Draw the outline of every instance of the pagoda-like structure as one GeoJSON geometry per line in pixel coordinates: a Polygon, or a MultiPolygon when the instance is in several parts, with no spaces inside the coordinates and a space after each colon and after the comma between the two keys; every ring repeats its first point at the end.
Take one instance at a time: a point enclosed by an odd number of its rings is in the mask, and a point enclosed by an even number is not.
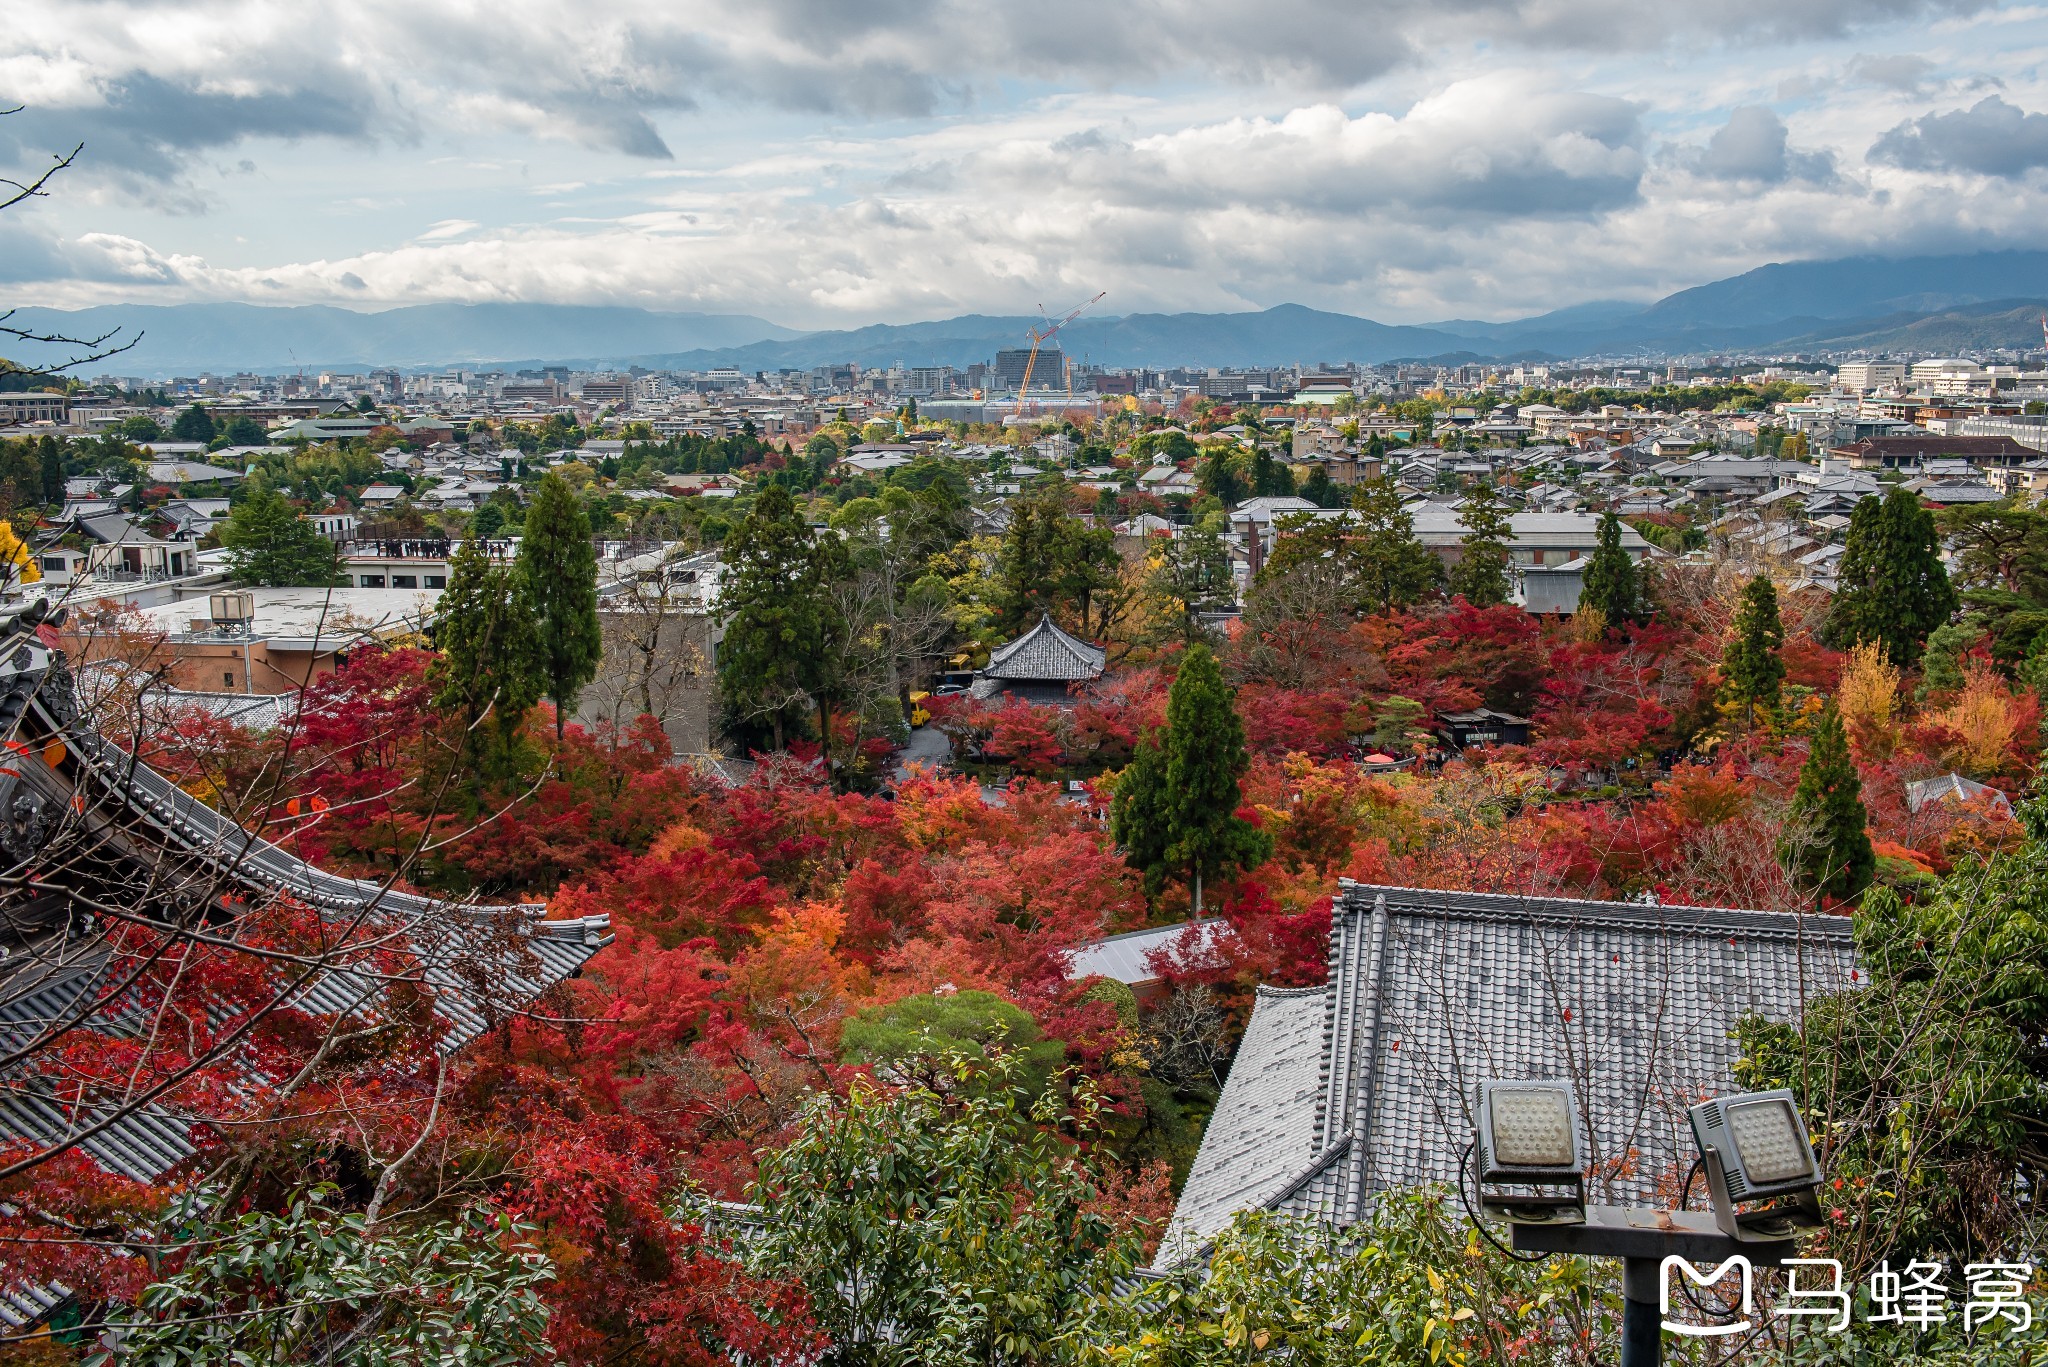
{"type": "Polygon", "coordinates": [[[1038,623],[1024,634],[996,648],[970,688],[974,697],[987,700],[1007,695],[1026,702],[1067,702],[1075,685],[1097,680],[1105,670],[1106,650],[1065,632],[1044,614],[1038,623]]]}

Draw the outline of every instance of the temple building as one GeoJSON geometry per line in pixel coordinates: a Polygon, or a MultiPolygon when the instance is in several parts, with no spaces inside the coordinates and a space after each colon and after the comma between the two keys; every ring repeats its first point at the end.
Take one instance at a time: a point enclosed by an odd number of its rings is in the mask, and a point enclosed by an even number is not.
{"type": "Polygon", "coordinates": [[[1713,1095],[1735,1091],[1736,1027],[1746,1016],[1796,1022],[1808,998],[1853,986],[1854,948],[1849,917],[1381,887],[1343,881],[1333,911],[1327,983],[1318,986],[1258,989],[1254,1010],[1157,1258],[1162,1268],[1198,1258],[1240,1211],[1273,1210],[1309,1215],[1342,1228],[1368,1218],[1377,1192],[1458,1182],[1481,1080],[1558,1079],[1572,1083],[1588,1145],[1587,1199],[1624,1204],[1674,1191],[1693,1152],[1686,1108],[1713,1095]]]}
{"type": "Polygon", "coordinates": [[[1009,695],[1028,702],[1065,702],[1070,698],[1072,686],[1100,679],[1106,664],[1106,651],[1065,632],[1044,614],[1038,623],[1024,634],[992,650],[988,664],[977,675],[970,691],[976,698],[991,699],[1009,695]]]}
{"type": "MultiPolygon", "coordinates": [[[[0,616],[0,857],[10,877],[0,885],[0,1123],[0,1146],[15,1157],[81,1155],[113,1176],[151,1185],[190,1179],[244,1128],[269,1119],[262,1096],[279,1088],[283,1050],[253,1033],[268,1020],[281,1040],[347,1026],[366,1036],[408,1021],[404,1034],[443,1060],[518,1016],[613,940],[605,916],[547,921],[543,905],[483,905],[400,892],[390,880],[346,878],[311,865],[194,796],[103,734],[82,706],[62,645],[63,612],[37,600],[0,616]],[[175,1012],[220,1034],[190,1061],[154,1062],[175,1012]],[[72,1065],[68,1053],[96,1039],[135,1063],[133,1077],[107,1080],[72,1065]],[[177,967],[187,959],[220,961],[224,950],[243,959],[235,974],[207,977],[177,967]],[[216,1083],[193,1089],[177,1084],[203,1066],[216,1083]]],[[[70,1298],[64,1286],[17,1280],[0,1287],[0,1328],[16,1333],[44,1321],[70,1298]]],[[[316,814],[325,805],[311,796],[286,810],[316,814]]]]}

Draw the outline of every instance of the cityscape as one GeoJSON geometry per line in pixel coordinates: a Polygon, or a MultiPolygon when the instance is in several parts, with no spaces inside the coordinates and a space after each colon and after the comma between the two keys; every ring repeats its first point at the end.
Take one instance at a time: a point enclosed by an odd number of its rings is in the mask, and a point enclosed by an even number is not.
{"type": "Polygon", "coordinates": [[[2041,1190],[2048,1160],[2048,271],[2044,20],[2015,7],[1924,4],[1695,18],[1487,3],[1460,22],[1401,4],[1090,16],[1086,45],[948,2],[894,14],[513,6],[493,24],[431,0],[404,21],[376,12],[34,0],[0,48],[0,1182],[0,1363],[1054,1365],[2028,1363],[2048,1347],[2041,1190]]]}

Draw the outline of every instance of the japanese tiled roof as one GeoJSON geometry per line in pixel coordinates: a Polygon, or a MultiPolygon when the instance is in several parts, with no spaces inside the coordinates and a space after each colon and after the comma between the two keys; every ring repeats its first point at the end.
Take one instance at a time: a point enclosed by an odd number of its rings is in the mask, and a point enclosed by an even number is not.
{"type": "Polygon", "coordinates": [[[1087,943],[1069,951],[1067,976],[1071,981],[1099,975],[1129,984],[1143,984],[1158,981],[1159,974],[1150,961],[1155,950],[1207,949],[1224,923],[1211,919],[1194,928],[1185,922],[1127,932],[1087,943]]]}
{"type": "MultiPolygon", "coordinates": [[[[481,906],[419,896],[324,871],[247,831],[99,735],[78,712],[77,696],[54,630],[40,603],[0,616],[0,736],[11,752],[0,774],[0,864],[27,867],[64,821],[88,831],[114,866],[195,871],[249,899],[282,896],[342,920],[367,910],[405,928],[408,945],[441,1022],[439,1050],[451,1054],[562,979],[572,976],[612,938],[606,916],[548,921],[541,905],[481,906]]],[[[120,1030],[120,1015],[107,1006],[108,952],[91,919],[62,908],[62,896],[31,902],[0,900],[0,926],[8,953],[0,957],[0,1053],[12,1052],[89,1010],[96,1028],[120,1030]]],[[[163,1175],[194,1152],[193,1121],[152,1105],[79,1140],[79,1146],[110,1171],[145,1181],[163,1175]]],[[[90,1109],[61,1105],[20,1075],[0,1074],[0,1139],[60,1144],[98,1123],[90,1109]]],[[[339,966],[315,973],[288,1005],[317,1015],[374,1011],[381,987],[339,966]]],[[[0,1322],[11,1313],[0,1293],[0,1322]]]]}
{"type": "Polygon", "coordinates": [[[1854,950],[1848,918],[1379,887],[1345,882],[1334,909],[1328,985],[1280,992],[1263,987],[1160,1253],[1163,1265],[1194,1256],[1243,1209],[1280,1209],[1347,1225],[1363,1218],[1376,1191],[1454,1181],[1473,1128],[1469,1112],[1480,1080],[1562,1077],[1575,1085],[1589,1160],[1589,1199],[1613,1202],[1649,1199],[1681,1175],[1692,1154],[1685,1110],[1695,1101],[1731,1090],[1735,1026],[1746,1015],[1795,1020],[1809,997],[1853,984],[1854,950]]]}
{"type": "Polygon", "coordinates": [[[1104,648],[1087,643],[1062,630],[1045,614],[1038,623],[1020,637],[994,649],[982,674],[986,678],[1012,682],[1077,682],[1100,678],[1107,660],[1104,648]]]}

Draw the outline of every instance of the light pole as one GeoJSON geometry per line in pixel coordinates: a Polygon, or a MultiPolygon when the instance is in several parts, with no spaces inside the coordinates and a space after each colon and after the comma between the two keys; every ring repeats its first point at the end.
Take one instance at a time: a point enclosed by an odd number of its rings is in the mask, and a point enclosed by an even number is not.
{"type": "MultiPolygon", "coordinates": [[[[1481,1083],[1469,1174],[1478,1193],[1479,1215],[1508,1223],[1513,1255],[1559,1254],[1620,1259],[1624,1268],[1621,1367],[1659,1367],[1671,1273],[1706,1284],[1684,1264],[1712,1263],[1717,1281],[1732,1262],[1742,1278],[1746,1304],[1751,1268],[1782,1266],[1797,1256],[1796,1233],[1819,1225],[1820,1168],[1791,1093],[1775,1091],[1719,1098],[1691,1108],[1690,1117],[1714,1209],[1710,1212],[1586,1204],[1573,1091],[1567,1082],[1532,1080],[1481,1083]]],[[[1739,1327],[1717,1327],[1715,1334],[1739,1332],[1739,1327]]]]}

